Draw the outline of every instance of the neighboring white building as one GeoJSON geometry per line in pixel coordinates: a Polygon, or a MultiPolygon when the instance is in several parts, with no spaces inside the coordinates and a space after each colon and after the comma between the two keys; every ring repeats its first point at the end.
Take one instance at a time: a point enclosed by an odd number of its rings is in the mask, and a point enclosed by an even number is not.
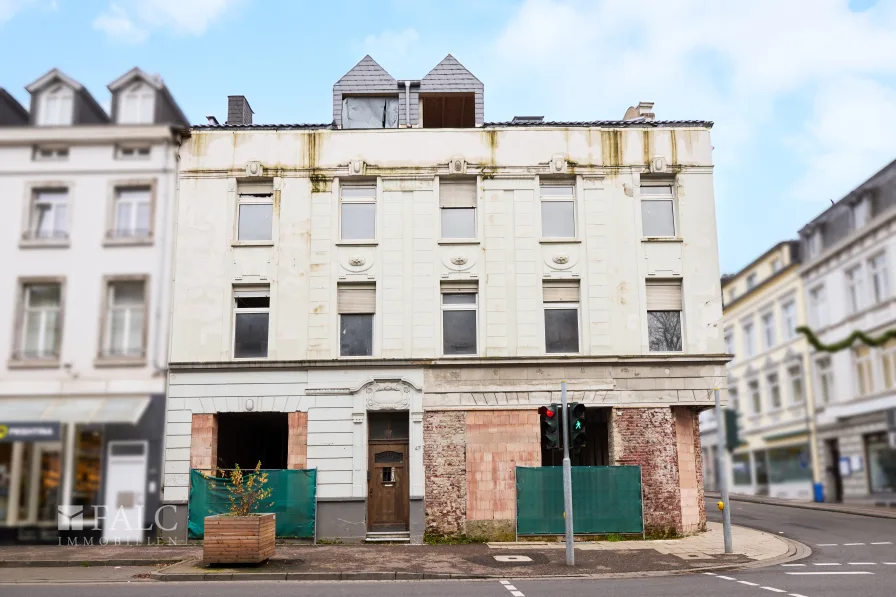
{"type": "MultiPolygon", "coordinates": [[[[771,248],[737,273],[722,278],[722,293],[724,300],[722,329],[727,351],[735,356],[728,364],[728,404],[737,414],[740,444],[731,455],[727,478],[732,492],[809,500],[812,496],[812,461],[810,449],[811,379],[805,373],[808,367],[806,339],[795,329],[805,324],[799,246],[798,241],[784,241],[771,248]]],[[[701,414],[701,442],[703,449],[704,480],[708,488],[718,490],[718,424],[713,410],[701,414]]]]}
{"type": "MultiPolygon", "coordinates": [[[[893,264],[896,258],[896,166],[895,161],[863,183],[799,231],[806,257],[800,270],[806,295],[808,325],[826,345],[845,340],[853,331],[860,330],[874,337],[896,328],[896,302],[893,264]]],[[[896,340],[878,348],[870,348],[857,340],[850,349],[831,353],[812,353],[818,432],[818,449],[821,456],[826,501],[864,501],[896,503],[896,446],[888,445],[886,415],[896,408],[896,340]]]]}
{"type": "Polygon", "coordinates": [[[186,120],[161,80],[135,68],[109,85],[112,103],[111,118],[81,84],[55,69],[28,86],[32,109],[26,110],[0,89],[0,197],[4,199],[5,216],[0,223],[0,257],[7,268],[0,280],[0,541],[57,541],[57,505],[82,506],[86,529],[92,527],[93,507],[121,508],[127,520],[115,528],[100,524],[106,538],[136,539],[159,503],[166,378],[173,221],[176,192],[177,149],[186,120]]]}
{"type": "Polygon", "coordinates": [[[252,112],[243,96],[230,97],[227,124],[194,127],[181,149],[165,466],[164,502],[175,505],[181,530],[187,517],[190,470],[254,466],[259,459],[265,468],[317,468],[317,536],[358,540],[379,531],[419,542],[425,528],[435,532],[513,536],[516,465],[550,465],[551,452],[541,453],[537,407],[559,401],[560,381],[568,380],[572,399],[588,405],[589,444],[575,459],[580,464],[641,464],[647,528],[690,533],[704,525],[697,413],[712,403],[712,389],[725,382],[709,122],[655,120],[648,103],[631,109],[624,120],[558,124],[531,117],[493,124],[483,123],[482,84],[450,55],[421,81],[396,81],[368,56],[335,85],[333,125],[252,125],[252,112]]]}

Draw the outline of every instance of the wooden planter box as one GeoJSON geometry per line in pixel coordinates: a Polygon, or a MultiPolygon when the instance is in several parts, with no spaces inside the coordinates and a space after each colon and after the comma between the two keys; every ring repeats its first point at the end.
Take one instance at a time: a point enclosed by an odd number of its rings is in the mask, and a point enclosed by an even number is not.
{"type": "Polygon", "coordinates": [[[274,555],[275,547],[275,513],[241,517],[219,515],[206,517],[204,523],[203,563],[208,564],[222,564],[261,563],[274,555]]]}

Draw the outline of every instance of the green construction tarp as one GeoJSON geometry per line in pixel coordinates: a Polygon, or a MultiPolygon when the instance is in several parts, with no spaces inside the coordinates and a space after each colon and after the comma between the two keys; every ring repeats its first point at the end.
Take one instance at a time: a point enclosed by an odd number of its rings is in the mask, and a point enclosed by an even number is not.
{"type": "MultiPolygon", "coordinates": [[[[276,513],[276,533],[277,537],[313,538],[315,529],[316,503],[316,469],[304,470],[266,470],[268,477],[268,482],[266,486],[272,488],[271,496],[264,502],[273,504],[269,507],[259,508],[257,512],[276,513]]],[[[225,514],[229,511],[230,504],[228,487],[232,484],[229,478],[209,476],[196,469],[192,469],[190,481],[188,533],[191,539],[201,539],[204,535],[204,520],[206,516],[225,514]]],[[[248,475],[253,471],[244,471],[248,475]]]]}
{"type": "MultiPolygon", "coordinates": [[[[573,522],[575,534],[643,534],[641,471],[639,466],[572,466],[573,522]]],[[[565,532],[562,466],[547,467],[516,467],[517,503],[517,535],[559,535],[565,532]]]]}

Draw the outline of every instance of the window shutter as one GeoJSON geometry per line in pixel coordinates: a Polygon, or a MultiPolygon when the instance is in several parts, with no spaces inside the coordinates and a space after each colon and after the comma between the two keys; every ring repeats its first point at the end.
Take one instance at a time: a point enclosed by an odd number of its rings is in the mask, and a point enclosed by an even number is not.
{"type": "Polygon", "coordinates": [[[239,182],[238,187],[238,195],[259,195],[268,196],[273,194],[273,182],[239,182]]]}
{"type": "Polygon", "coordinates": [[[682,311],[682,294],[680,281],[664,280],[648,280],[646,288],[647,306],[647,311],[682,311]]]}
{"type": "Polygon", "coordinates": [[[544,302],[579,302],[579,281],[552,281],[550,282],[545,282],[543,289],[544,302]]]}
{"type": "Polygon", "coordinates": [[[339,314],[371,314],[376,312],[376,294],[375,285],[363,284],[355,285],[339,285],[338,290],[337,306],[339,314]]]}
{"type": "Polygon", "coordinates": [[[444,294],[452,294],[465,293],[463,294],[476,293],[478,290],[478,283],[472,282],[455,281],[457,282],[446,282],[441,285],[441,292],[444,294]]]}
{"type": "Polygon", "coordinates": [[[440,182],[439,187],[440,203],[440,207],[447,208],[470,208],[475,207],[476,199],[476,181],[465,181],[463,182],[440,182]]]}
{"type": "Polygon", "coordinates": [[[234,297],[270,297],[270,291],[269,287],[249,287],[245,286],[243,287],[235,287],[233,293],[234,297]]]}

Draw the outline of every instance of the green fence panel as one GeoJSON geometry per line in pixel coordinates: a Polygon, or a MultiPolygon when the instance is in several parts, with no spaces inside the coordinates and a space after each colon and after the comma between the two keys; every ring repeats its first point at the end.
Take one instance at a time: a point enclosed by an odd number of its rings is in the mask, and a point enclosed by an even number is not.
{"type": "MultiPolygon", "coordinates": [[[[573,511],[574,534],[643,533],[641,471],[639,466],[585,467],[572,467],[573,511]]],[[[562,466],[552,467],[516,467],[517,503],[517,535],[555,535],[565,533],[562,466]]]]}
{"type": "MultiPolygon", "coordinates": [[[[269,500],[273,506],[258,509],[259,512],[276,513],[276,533],[277,537],[313,538],[315,530],[316,502],[316,469],[288,470],[268,470],[268,485],[272,490],[269,500]]],[[[208,476],[198,469],[192,469],[190,481],[188,534],[191,539],[201,539],[204,535],[204,520],[206,516],[223,514],[229,511],[230,504],[228,487],[232,484],[229,478],[208,476]]]]}

